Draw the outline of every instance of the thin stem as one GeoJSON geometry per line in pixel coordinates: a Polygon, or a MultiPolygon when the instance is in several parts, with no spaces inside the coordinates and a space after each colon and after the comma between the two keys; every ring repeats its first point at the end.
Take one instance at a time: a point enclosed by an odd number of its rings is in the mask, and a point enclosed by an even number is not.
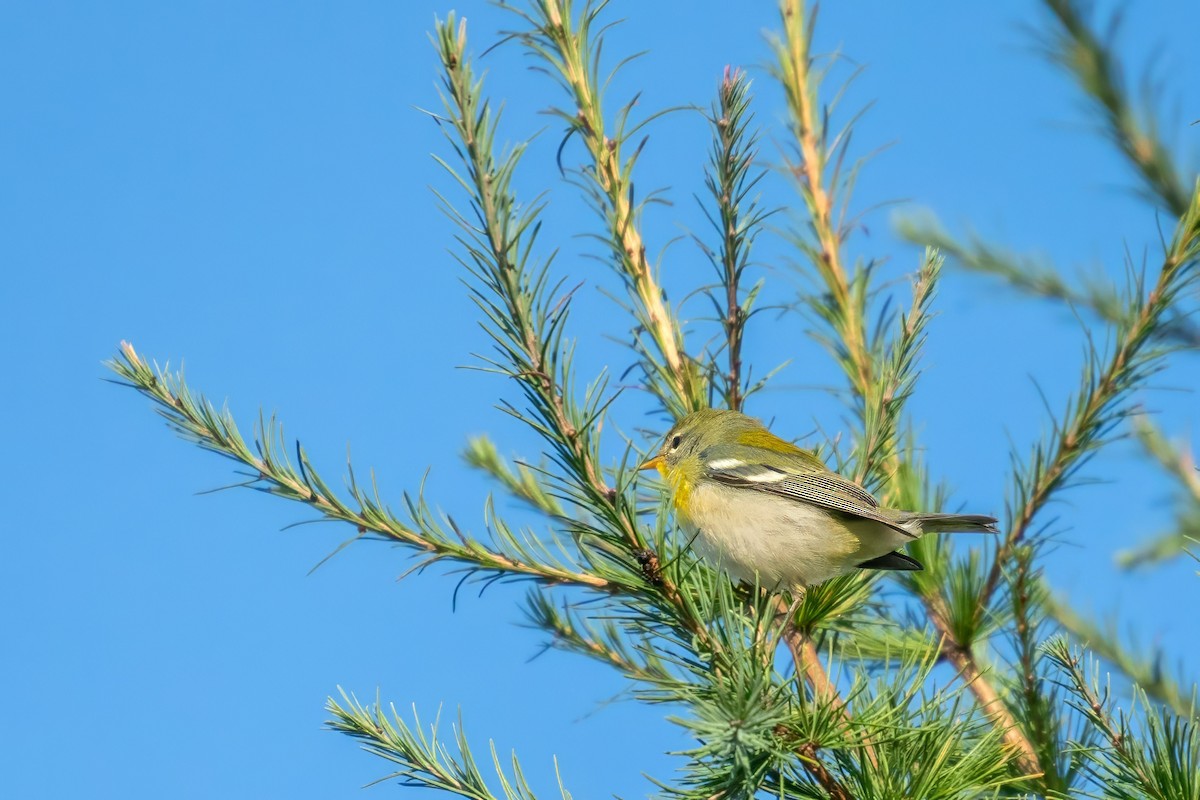
{"type": "Polygon", "coordinates": [[[629,156],[623,155],[628,136],[624,125],[632,104],[623,110],[615,131],[609,131],[603,109],[603,95],[597,73],[599,37],[592,37],[591,25],[600,7],[587,2],[577,17],[573,15],[571,0],[535,0],[532,14],[518,11],[533,27],[517,35],[546,62],[569,93],[577,109],[576,113],[557,112],[568,124],[572,133],[581,136],[592,163],[585,177],[594,184],[605,211],[613,251],[618,270],[631,289],[637,315],[649,333],[662,360],[662,369],[648,368],[648,377],[661,376],[669,383],[669,395],[663,398],[675,417],[708,405],[701,374],[684,351],[682,329],[667,303],[650,262],[638,220],[640,207],[633,199],[632,170],[641,146],[629,156]]]}
{"type": "Polygon", "coordinates": [[[713,109],[713,137],[706,183],[716,208],[716,213],[706,212],[720,239],[716,254],[700,244],[716,267],[724,297],[712,297],[722,325],[727,368],[722,381],[726,407],[741,411],[745,398],[742,353],[744,330],[750,315],[754,292],[745,297],[742,283],[751,248],[763,222],[771,213],[761,211],[751,193],[765,173],[753,171],[757,152],[757,135],[750,130],[751,121],[749,83],[743,71],[727,67],[718,88],[718,97],[713,109]]]}
{"type": "Polygon", "coordinates": [[[853,800],[853,796],[825,766],[818,756],[819,749],[815,743],[806,743],[797,748],[797,754],[804,768],[813,779],[828,793],[830,800],[853,800]]]}
{"type": "Polygon", "coordinates": [[[1142,179],[1151,196],[1174,217],[1184,216],[1190,202],[1187,184],[1181,177],[1166,146],[1158,136],[1153,116],[1139,117],[1127,93],[1120,63],[1114,51],[1106,45],[1088,23],[1080,4],[1074,0],[1044,0],[1044,4],[1060,27],[1053,42],[1048,45],[1049,55],[1068,71],[1101,113],[1107,133],[1142,179]]]}
{"type": "Polygon", "coordinates": [[[793,169],[801,181],[801,190],[808,209],[812,228],[817,241],[814,264],[828,288],[840,345],[845,348],[851,385],[856,395],[865,397],[872,383],[872,361],[869,350],[861,294],[854,290],[854,283],[844,265],[841,245],[844,235],[834,218],[838,186],[826,180],[829,154],[825,147],[825,130],[819,110],[810,50],[812,29],[807,19],[804,0],[781,0],[780,7],[783,26],[783,39],[777,48],[779,77],[785,92],[801,161],[793,169]]]}
{"type": "MultiPolygon", "coordinates": [[[[305,503],[330,520],[350,523],[362,534],[373,533],[441,558],[451,558],[489,570],[537,578],[548,583],[572,584],[607,592],[617,589],[609,580],[583,572],[511,557],[459,536],[447,537],[430,525],[408,526],[387,513],[379,499],[368,497],[351,478],[351,492],[360,508],[356,510],[328,489],[301,449],[299,471],[281,455],[281,446],[270,429],[263,429],[252,450],[245,442],[228,412],[217,412],[205,398],[195,399],[182,381],[154,368],[127,342],[122,341],[120,359],[109,362],[109,367],[137,391],[154,401],[173,427],[204,448],[230,458],[250,469],[257,484],[264,484],[272,494],[305,503]]],[[[420,513],[414,515],[417,522],[424,522],[420,513]]],[[[419,510],[419,504],[409,506],[419,510]]]]}
{"type": "Polygon", "coordinates": [[[940,597],[933,595],[921,597],[925,605],[931,622],[942,637],[942,654],[953,667],[975,697],[982,711],[995,725],[1003,730],[1003,739],[1017,755],[1016,762],[1019,769],[1031,778],[1042,772],[1033,744],[1021,729],[1009,708],[1001,699],[996,689],[983,673],[970,649],[957,643],[951,627],[949,611],[940,597]]]}
{"type": "Polygon", "coordinates": [[[1163,319],[1171,309],[1181,290],[1193,276],[1200,249],[1200,188],[1198,184],[1188,211],[1180,221],[1153,288],[1143,299],[1136,298],[1127,324],[1120,326],[1116,346],[1106,362],[1086,379],[1082,394],[1068,403],[1069,421],[1061,428],[1051,445],[1037,445],[1032,461],[1032,475],[1019,483],[1008,532],[995,557],[981,596],[981,602],[985,607],[997,588],[1014,547],[1023,540],[1039,513],[1049,500],[1068,483],[1070,478],[1104,442],[1104,434],[1125,412],[1120,405],[1134,387],[1151,374],[1166,351],[1155,347],[1163,319]]]}

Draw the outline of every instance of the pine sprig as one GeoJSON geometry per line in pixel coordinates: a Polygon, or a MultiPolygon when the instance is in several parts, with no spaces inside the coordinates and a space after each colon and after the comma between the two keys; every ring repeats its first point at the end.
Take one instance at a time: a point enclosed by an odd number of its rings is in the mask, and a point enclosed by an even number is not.
{"type": "Polygon", "coordinates": [[[828,324],[835,337],[828,341],[843,368],[856,398],[868,395],[874,378],[867,327],[868,271],[860,268],[852,271],[846,267],[843,245],[848,233],[844,223],[855,169],[848,176],[843,170],[850,139],[851,122],[839,132],[829,131],[830,109],[821,108],[819,90],[825,72],[815,68],[811,48],[815,21],[801,0],[780,0],[782,35],[773,42],[776,59],[771,68],[785,93],[798,159],[785,165],[794,178],[807,212],[811,236],[797,234],[793,239],[815,271],[825,295],[812,298],[813,311],[828,324]]]}
{"type": "MultiPolygon", "coordinates": [[[[1159,124],[1153,113],[1138,114],[1126,88],[1125,72],[1112,44],[1120,17],[1114,15],[1108,37],[1099,34],[1086,16],[1087,5],[1076,0],[1042,0],[1056,26],[1044,40],[1044,53],[1073,77],[1100,117],[1103,131],[1123,154],[1143,182],[1146,196],[1163,207],[1174,217],[1184,216],[1192,202],[1191,181],[1183,178],[1158,130],[1159,124]]],[[[1151,109],[1153,97],[1146,97],[1140,105],[1151,109]]]]}
{"type": "MultiPolygon", "coordinates": [[[[605,88],[612,76],[602,76],[601,54],[604,28],[598,26],[598,18],[607,3],[586,0],[577,11],[573,0],[533,0],[528,11],[507,5],[527,26],[513,33],[546,68],[568,95],[575,109],[551,108],[550,113],[566,124],[566,140],[577,136],[584,144],[590,163],[581,173],[581,184],[605,220],[613,265],[629,291],[634,316],[655,345],[651,350],[639,336],[634,339],[649,388],[675,418],[708,405],[705,374],[685,351],[683,331],[674,311],[668,306],[648,256],[639,218],[653,194],[639,200],[634,195],[633,171],[647,139],[634,139],[657,114],[635,123],[631,118],[637,97],[620,108],[611,123],[604,112],[605,88]]],[[[614,73],[637,56],[632,56],[617,64],[614,73]]]]}
{"type": "Polygon", "coordinates": [[[934,249],[928,248],[913,279],[911,309],[900,317],[897,331],[884,353],[876,359],[879,374],[862,400],[863,433],[855,457],[855,480],[864,486],[885,486],[884,495],[890,502],[894,494],[886,488],[900,467],[897,460],[897,443],[900,439],[903,408],[914,389],[918,375],[917,365],[925,340],[935,289],[943,263],[941,255],[934,249]]]}
{"type": "Polygon", "coordinates": [[[1015,546],[1025,538],[1042,508],[1058,492],[1071,485],[1072,480],[1101,446],[1110,440],[1114,427],[1132,411],[1127,401],[1132,391],[1158,370],[1168,352],[1161,339],[1162,324],[1178,299],[1196,280],[1200,255],[1200,182],[1184,215],[1179,221],[1154,285],[1147,292],[1139,280],[1132,286],[1125,323],[1118,325],[1114,347],[1107,358],[1091,347],[1087,353],[1080,390],[1068,401],[1060,421],[1055,421],[1052,437],[1036,445],[1028,458],[1018,461],[1018,471],[1014,474],[1007,533],[996,554],[982,596],[986,603],[994,594],[1015,546]]]}
{"type": "MultiPolygon", "coordinates": [[[[501,793],[493,794],[468,744],[460,717],[453,734],[457,755],[439,738],[440,714],[427,733],[414,708],[412,726],[408,725],[393,706],[386,712],[379,702],[369,707],[339,688],[341,702],[329,697],[326,708],[334,717],[326,724],[330,729],[346,734],[360,741],[365,751],[399,765],[398,771],[377,780],[375,784],[396,780],[404,787],[436,789],[473,800],[537,800],[515,755],[511,758],[511,776],[507,774],[494,745],[490,748],[493,767],[501,793]]],[[[570,800],[570,795],[560,782],[560,797],[570,800]]]]}
{"type": "Polygon", "coordinates": [[[634,625],[620,625],[621,617],[615,613],[607,619],[590,619],[566,602],[556,603],[554,598],[542,592],[529,592],[526,597],[525,613],[532,627],[548,632],[551,636],[549,646],[583,655],[610,665],[639,684],[637,696],[641,699],[657,702],[678,702],[691,685],[675,673],[654,647],[653,641],[634,625]]]}
{"type": "Polygon", "coordinates": [[[1151,708],[1141,693],[1136,693],[1135,702],[1146,710],[1139,729],[1133,722],[1139,716],[1112,709],[1110,702],[1111,693],[1107,686],[1102,686],[1096,666],[1087,667],[1080,652],[1071,648],[1064,638],[1059,637],[1046,642],[1043,650],[1064,676],[1064,685],[1073,695],[1072,705],[1101,736],[1105,746],[1095,747],[1089,742],[1079,746],[1079,753],[1086,760],[1095,781],[1104,788],[1105,798],[1171,800],[1200,797],[1200,736],[1193,713],[1181,718],[1168,710],[1151,708]]]}
{"type": "MultiPolygon", "coordinates": [[[[1119,289],[1106,280],[1096,277],[1082,276],[1074,282],[1068,281],[1059,268],[1042,258],[1018,255],[976,236],[961,240],[954,237],[935,222],[904,219],[898,224],[898,233],[911,242],[935,248],[960,267],[969,271],[1002,279],[1007,285],[1025,294],[1063,302],[1073,309],[1088,310],[1107,323],[1121,323],[1128,308],[1119,289]]],[[[1178,309],[1168,314],[1161,327],[1164,341],[1183,348],[1200,349],[1200,329],[1190,317],[1186,309],[1178,309]]]]}
{"type": "Polygon", "coordinates": [[[1047,602],[1047,611],[1070,635],[1072,640],[1109,665],[1119,670],[1149,699],[1165,706],[1179,716],[1187,717],[1196,713],[1198,688],[1195,681],[1187,688],[1169,665],[1169,659],[1161,648],[1140,644],[1136,638],[1121,637],[1115,619],[1099,624],[1074,611],[1067,603],[1052,599],[1047,602]]]}
{"type": "Polygon", "coordinates": [[[383,499],[372,475],[370,488],[360,485],[351,466],[347,471],[349,501],[331,489],[297,442],[294,462],[280,425],[273,419],[261,418],[251,445],[246,442],[229,410],[219,410],[203,396],[194,395],[181,376],[156,368],[138,354],[130,343],[122,343],[119,357],[106,364],[121,380],[156,403],[157,410],[180,435],[205,449],[231,459],[248,469],[246,486],[286,499],[304,503],[328,520],[344,522],[354,526],[360,536],[372,535],[410,547],[418,555],[418,569],[443,559],[459,562],[471,574],[478,571],[488,576],[528,577],[552,584],[571,584],[601,591],[613,591],[612,581],[590,572],[566,556],[568,548],[524,535],[503,525],[493,527],[494,548],[466,535],[452,520],[440,521],[421,495],[403,497],[409,515],[406,521],[395,515],[383,499]]]}
{"type": "Polygon", "coordinates": [[[720,241],[715,250],[696,239],[717,270],[720,287],[709,294],[724,334],[723,350],[727,366],[723,374],[717,372],[714,378],[727,408],[739,411],[753,387],[746,387],[742,351],[745,327],[754,310],[754,302],[761,284],[746,289],[744,280],[754,242],[766,221],[775,211],[761,208],[758,200],[752,193],[767,172],[755,165],[758,154],[758,133],[752,129],[750,82],[743,71],[727,67],[718,88],[718,96],[712,110],[713,136],[705,182],[715,209],[700,204],[720,241]]]}
{"type": "MultiPolygon", "coordinates": [[[[507,490],[509,494],[551,518],[563,517],[565,513],[561,503],[548,487],[544,484],[536,471],[523,463],[516,463],[515,468],[500,454],[492,440],[486,436],[477,436],[469,440],[462,454],[467,464],[489,475],[507,490]]],[[[540,472],[545,473],[544,467],[540,472]]]]}

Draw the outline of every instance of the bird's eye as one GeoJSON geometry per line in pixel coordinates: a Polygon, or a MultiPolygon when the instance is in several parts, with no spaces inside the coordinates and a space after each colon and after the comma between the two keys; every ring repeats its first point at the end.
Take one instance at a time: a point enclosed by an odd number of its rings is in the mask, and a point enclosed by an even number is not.
{"type": "Polygon", "coordinates": [[[678,449],[681,442],[681,437],[677,435],[672,438],[671,443],[671,449],[673,450],[678,449]]]}

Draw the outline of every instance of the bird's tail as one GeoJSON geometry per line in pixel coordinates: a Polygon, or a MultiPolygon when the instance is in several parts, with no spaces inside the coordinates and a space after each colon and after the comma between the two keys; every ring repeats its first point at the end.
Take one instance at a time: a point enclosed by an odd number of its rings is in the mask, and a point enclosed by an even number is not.
{"type": "Polygon", "coordinates": [[[915,531],[919,530],[920,534],[953,532],[998,533],[996,526],[997,519],[988,515],[931,513],[920,512],[907,512],[897,521],[904,527],[915,531]]]}

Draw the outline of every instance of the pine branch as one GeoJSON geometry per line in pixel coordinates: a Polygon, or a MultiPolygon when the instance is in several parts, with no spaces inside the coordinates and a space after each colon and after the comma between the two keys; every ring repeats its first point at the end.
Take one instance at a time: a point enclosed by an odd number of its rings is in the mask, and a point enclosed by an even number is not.
{"type": "Polygon", "coordinates": [[[628,642],[629,630],[621,628],[613,618],[598,624],[584,618],[566,603],[557,606],[552,598],[542,592],[529,592],[526,598],[526,614],[532,626],[551,633],[551,646],[583,655],[614,667],[627,677],[642,684],[647,688],[639,695],[645,699],[653,698],[658,693],[666,693],[659,700],[679,700],[685,684],[670,671],[659,655],[655,653],[649,640],[645,640],[638,646],[631,647],[628,642]]]}
{"type": "Polygon", "coordinates": [[[826,126],[829,111],[820,109],[818,91],[821,75],[814,73],[811,52],[813,22],[807,14],[804,0],[780,0],[782,38],[775,41],[776,61],[772,68],[785,93],[793,135],[798,148],[800,161],[787,166],[795,177],[808,213],[814,243],[798,237],[797,242],[808,255],[828,294],[817,311],[825,318],[835,333],[843,367],[856,397],[865,397],[870,391],[874,378],[865,317],[867,276],[861,269],[851,274],[844,263],[842,244],[847,234],[837,214],[839,207],[844,211],[848,198],[840,196],[842,175],[841,168],[849,142],[848,129],[832,137],[826,126]]]}
{"type": "MultiPolygon", "coordinates": [[[[1132,715],[1110,712],[1108,687],[1101,689],[1096,667],[1085,672],[1079,652],[1072,649],[1062,637],[1046,642],[1044,651],[1066,676],[1066,686],[1077,698],[1071,705],[1104,737],[1106,748],[1082,747],[1079,752],[1093,765],[1094,775],[1105,789],[1106,796],[1117,798],[1152,798],[1156,800],[1195,797],[1200,791],[1200,733],[1193,718],[1195,709],[1185,718],[1179,718],[1164,710],[1157,713],[1149,710],[1142,718],[1143,731],[1136,731],[1131,724],[1132,715]]],[[[1135,699],[1145,706],[1144,695],[1135,699]]]]}
{"type": "Polygon", "coordinates": [[[1135,418],[1133,426],[1135,435],[1143,448],[1182,489],[1174,529],[1130,549],[1118,553],[1116,559],[1119,566],[1127,569],[1139,566],[1167,561],[1187,552],[1200,536],[1200,474],[1190,449],[1185,445],[1178,447],[1171,444],[1156,425],[1145,415],[1135,418]]]}
{"type": "Polygon", "coordinates": [[[713,139],[705,182],[716,208],[715,212],[704,209],[720,241],[716,251],[697,241],[713,263],[720,280],[721,296],[715,291],[710,295],[722,326],[727,369],[719,381],[726,407],[740,411],[747,394],[743,375],[742,344],[746,324],[752,314],[758,286],[745,291],[743,282],[752,246],[766,219],[774,212],[760,209],[757,198],[750,196],[766,173],[753,167],[758,154],[758,135],[750,129],[753,119],[750,109],[750,83],[744,72],[727,68],[718,89],[718,98],[712,110],[713,139]]]}
{"type": "Polygon", "coordinates": [[[1130,413],[1126,402],[1132,390],[1158,369],[1167,351],[1161,345],[1161,324],[1181,294],[1195,280],[1197,261],[1200,257],[1200,183],[1185,216],[1181,217],[1154,286],[1147,294],[1137,284],[1129,301],[1128,323],[1118,326],[1117,342],[1106,360],[1093,350],[1089,355],[1082,385],[1077,395],[1068,401],[1062,423],[1055,423],[1053,440],[1037,444],[1023,474],[1015,474],[1008,532],[997,552],[981,597],[985,606],[997,588],[1013,548],[1023,540],[1041,510],[1053,496],[1069,485],[1074,475],[1109,438],[1114,425],[1130,413]]]}
{"type": "MultiPolygon", "coordinates": [[[[941,798],[987,796],[994,790],[1025,781],[1011,771],[1012,752],[1004,746],[1000,732],[981,715],[964,706],[962,688],[930,688],[940,652],[936,642],[929,642],[929,646],[884,663],[870,673],[872,685],[868,691],[863,670],[856,671],[854,683],[849,690],[855,701],[857,723],[853,728],[835,727],[841,739],[831,741],[808,728],[810,719],[826,717],[816,723],[823,730],[840,721],[840,715],[832,708],[815,703],[802,708],[780,734],[781,742],[795,749],[805,748],[826,754],[826,764],[836,768],[842,786],[851,795],[866,798],[941,798]],[[862,745],[862,737],[868,731],[876,735],[870,755],[862,745]]],[[[771,776],[763,788],[773,796],[820,797],[816,795],[788,792],[796,785],[783,774],[771,776]]],[[[802,774],[811,780],[811,774],[805,769],[802,774]]]]}
{"type": "MultiPolygon", "coordinates": [[[[1088,6],[1075,0],[1042,0],[1057,26],[1045,43],[1046,54],[1071,75],[1098,112],[1105,132],[1126,158],[1143,182],[1147,195],[1174,217],[1184,217],[1192,203],[1188,180],[1182,177],[1167,147],[1158,134],[1158,123],[1152,113],[1138,115],[1126,89],[1124,71],[1115,51],[1110,45],[1120,18],[1114,15],[1107,43],[1090,25],[1084,10],[1088,6]]],[[[1142,106],[1150,108],[1152,98],[1143,98],[1142,106]]]]}
{"type": "MultiPolygon", "coordinates": [[[[896,478],[896,473],[900,468],[897,446],[903,409],[914,388],[918,376],[917,365],[925,339],[932,301],[944,259],[935,249],[927,248],[918,271],[913,279],[911,309],[899,319],[899,329],[889,345],[886,357],[879,365],[877,379],[863,398],[863,436],[856,446],[854,480],[863,485],[886,485],[896,478]]],[[[885,497],[889,502],[896,496],[889,490],[885,497]]]]}
{"type": "MultiPolygon", "coordinates": [[[[410,728],[392,705],[389,716],[378,701],[374,706],[366,706],[340,688],[342,703],[330,697],[325,708],[334,716],[326,725],[331,729],[351,736],[363,742],[363,750],[400,765],[397,771],[376,781],[380,783],[397,779],[404,787],[436,789],[474,800],[536,800],[514,755],[511,762],[512,778],[506,774],[494,745],[490,747],[492,763],[503,794],[497,795],[490,790],[474,756],[468,746],[460,717],[454,732],[457,756],[439,739],[439,720],[435,720],[426,734],[414,707],[414,724],[410,728]]],[[[560,783],[561,798],[570,800],[570,796],[560,783]]]]}
{"type": "Polygon", "coordinates": [[[636,99],[620,109],[610,130],[603,109],[605,80],[599,75],[602,34],[593,28],[606,3],[586,0],[577,14],[572,0],[532,0],[530,12],[513,9],[530,27],[513,34],[541,59],[569,95],[577,111],[554,109],[550,112],[567,124],[567,137],[579,136],[586,148],[592,165],[583,172],[583,181],[606,219],[614,265],[630,291],[636,316],[655,344],[656,354],[635,343],[640,350],[649,385],[675,418],[708,405],[704,375],[684,351],[682,327],[667,304],[650,262],[638,220],[646,200],[635,202],[632,172],[645,143],[645,138],[626,156],[632,138],[650,119],[630,126],[630,115],[636,99]]]}
{"type": "Polygon", "coordinates": [[[231,459],[250,470],[250,486],[282,498],[304,503],[328,520],[345,522],[355,527],[361,536],[370,533],[407,546],[424,555],[421,567],[443,558],[463,562],[469,569],[534,578],[549,584],[570,584],[607,592],[617,588],[610,580],[588,572],[548,549],[544,543],[518,535],[501,524],[494,526],[494,535],[502,547],[494,550],[469,537],[450,522],[451,532],[438,525],[423,498],[404,496],[410,519],[401,522],[381,499],[373,478],[371,490],[359,485],[351,467],[347,477],[353,506],[329,488],[297,442],[297,463],[291,461],[281,427],[273,420],[260,422],[252,447],[245,441],[229,411],[216,409],[205,397],[194,395],[181,377],[156,368],[140,356],[131,344],[122,342],[119,357],[105,364],[131,387],[156,403],[160,413],[180,435],[206,449],[231,459]]]}
{"type": "Polygon", "coordinates": [[[1164,668],[1165,656],[1161,649],[1155,648],[1149,657],[1141,655],[1146,649],[1135,644],[1130,648],[1122,644],[1114,622],[1101,626],[1079,614],[1064,602],[1052,600],[1047,603],[1047,611],[1081,645],[1127,676],[1132,683],[1149,697],[1163,704],[1182,717],[1187,717],[1196,713],[1197,686],[1193,683],[1189,692],[1164,668]]]}
{"type": "MultiPolygon", "coordinates": [[[[1113,324],[1128,322],[1122,317],[1128,310],[1117,288],[1102,279],[1081,279],[1078,286],[1070,284],[1056,267],[1041,259],[1010,253],[1003,248],[974,236],[965,241],[956,239],[934,222],[924,222],[908,219],[898,223],[898,234],[911,242],[938,249],[959,266],[970,271],[1000,278],[1015,289],[1028,295],[1061,301],[1073,308],[1089,310],[1102,320],[1113,324]]],[[[1200,329],[1184,311],[1169,313],[1163,322],[1162,333],[1164,341],[1189,349],[1200,349],[1200,329]]]]}
{"type": "MultiPolygon", "coordinates": [[[[610,559],[619,560],[619,571],[640,580],[640,594],[650,596],[674,623],[700,640],[708,639],[704,621],[670,578],[660,572],[647,575],[642,562],[650,550],[639,525],[632,493],[607,484],[599,463],[598,429],[610,399],[602,399],[603,382],[597,379],[580,404],[575,401],[571,386],[570,359],[573,347],[562,341],[569,301],[547,299],[548,265],[534,268],[529,265],[538,231],[541,205],[521,206],[512,189],[512,178],[523,150],[520,146],[501,159],[494,152],[498,123],[482,93],[482,81],[476,78],[467,51],[466,27],[451,17],[438,25],[435,41],[444,70],[443,95],[450,140],[462,160],[465,177],[441,162],[470,196],[474,220],[458,213],[443,199],[447,210],[465,232],[458,240],[466,253],[463,263],[478,280],[470,288],[486,318],[485,328],[495,341],[499,357],[489,362],[495,370],[518,381],[530,408],[527,413],[508,405],[505,409],[539,433],[551,449],[551,457],[564,473],[559,485],[564,495],[594,521],[571,520],[574,533],[604,543],[610,559]]],[[[619,473],[619,485],[630,480],[619,473]]]]}
{"type": "Polygon", "coordinates": [[[465,232],[459,240],[466,253],[461,262],[479,281],[471,287],[500,356],[490,364],[519,382],[532,411],[529,416],[510,407],[510,412],[541,433],[561,466],[572,476],[572,488],[582,506],[597,505],[608,508],[607,520],[634,550],[644,546],[632,512],[607,483],[597,462],[599,448],[590,431],[606,403],[595,393],[576,406],[568,386],[569,374],[560,357],[569,347],[562,338],[570,298],[548,299],[547,265],[532,267],[528,264],[538,231],[541,206],[536,203],[523,210],[510,186],[523,146],[498,159],[494,151],[498,123],[482,93],[482,81],[476,79],[467,52],[466,27],[451,17],[437,27],[436,43],[444,70],[443,95],[451,141],[463,162],[464,178],[443,160],[442,165],[470,194],[475,220],[461,215],[445,200],[446,210],[465,232]]]}
{"type": "Polygon", "coordinates": [[[564,511],[558,499],[548,491],[533,470],[523,463],[517,463],[515,469],[501,456],[492,440],[486,436],[478,436],[470,439],[462,455],[467,464],[489,475],[507,490],[509,494],[551,518],[564,517],[564,511]]]}

